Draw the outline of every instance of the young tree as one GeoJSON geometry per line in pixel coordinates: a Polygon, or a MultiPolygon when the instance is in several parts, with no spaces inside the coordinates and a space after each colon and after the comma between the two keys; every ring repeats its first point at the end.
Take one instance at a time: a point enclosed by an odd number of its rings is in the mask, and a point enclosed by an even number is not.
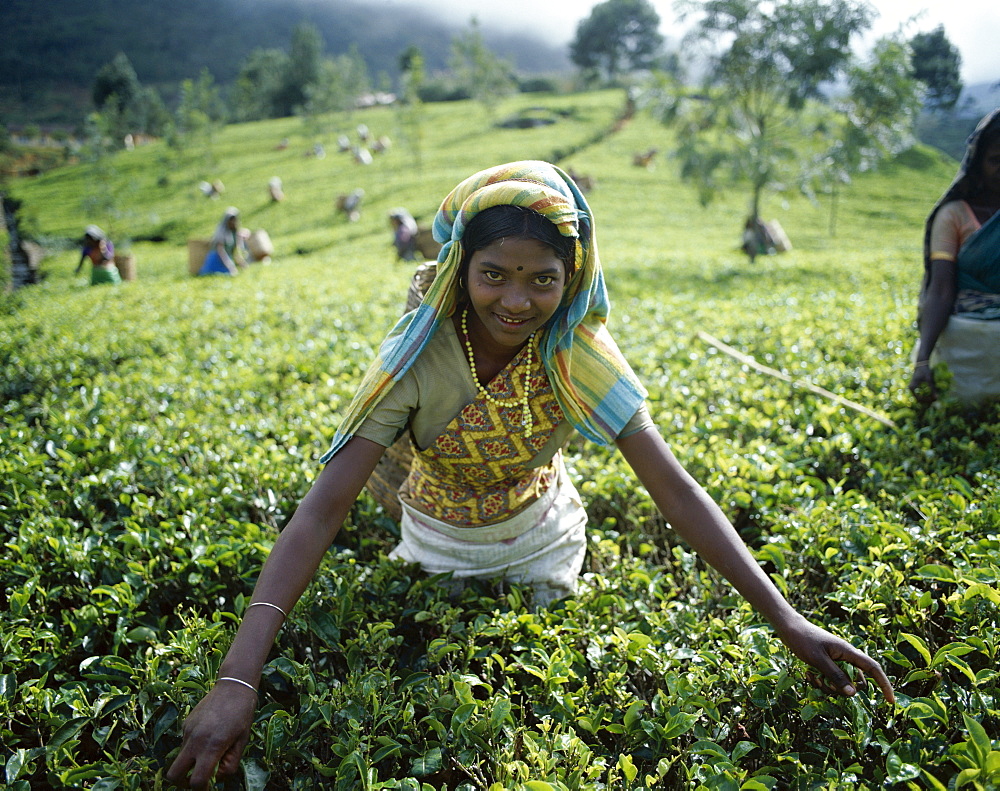
{"type": "Polygon", "coordinates": [[[343,60],[345,56],[338,58],[330,58],[322,60],[317,81],[306,87],[305,100],[299,108],[300,113],[308,120],[324,114],[351,109],[354,95],[347,81],[343,60]]]}
{"type": "Polygon", "coordinates": [[[929,109],[947,111],[954,108],[961,94],[963,87],[960,72],[962,60],[958,49],[952,45],[945,33],[943,26],[938,26],[933,32],[916,34],[910,41],[912,53],[912,76],[923,83],[928,91],[926,101],[929,109]]]}
{"type": "Polygon", "coordinates": [[[399,55],[398,64],[399,73],[404,74],[414,69],[416,60],[419,60],[422,68],[425,60],[423,53],[419,47],[415,45],[410,45],[399,55]]]}
{"type": "Polygon", "coordinates": [[[119,159],[113,155],[122,142],[120,135],[122,113],[115,102],[107,102],[103,112],[92,112],[84,121],[85,142],[81,150],[81,158],[90,171],[81,198],[81,208],[85,216],[93,218],[115,237],[118,224],[129,212],[127,207],[136,188],[135,178],[123,181],[118,165],[119,159]]]}
{"type": "Polygon", "coordinates": [[[665,75],[648,99],[665,123],[677,123],[682,177],[697,183],[701,203],[708,204],[722,185],[718,172],[727,170],[733,183],[750,183],[749,219],[758,221],[764,192],[798,183],[811,152],[803,150],[803,142],[811,139],[816,129],[804,111],[807,100],[821,98],[820,85],[843,75],[850,62],[850,39],[870,27],[872,10],[859,0],[708,0],[702,3],[686,2],[681,10],[698,18],[688,38],[689,48],[706,45],[708,66],[703,92],[693,96],[665,75]]]}
{"type": "Polygon", "coordinates": [[[347,53],[339,56],[337,60],[340,65],[343,80],[350,93],[352,101],[361,95],[371,90],[371,79],[366,62],[356,44],[352,44],[347,53]]]}
{"type": "Polygon", "coordinates": [[[207,166],[214,165],[213,137],[216,126],[223,120],[223,108],[213,76],[207,69],[203,69],[197,81],[189,80],[182,81],[180,102],[176,114],[176,123],[170,143],[179,150],[184,150],[190,142],[199,142],[203,146],[207,166]]]}
{"type": "Polygon", "coordinates": [[[400,100],[398,104],[400,125],[414,156],[415,163],[418,169],[422,166],[422,151],[424,108],[420,93],[425,80],[425,70],[423,53],[416,47],[411,45],[400,57],[400,100]]]}
{"type": "Polygon", "coordinates": [[[224,121],[224,108],[219,95],[219,90],[211,73],[203,68],[197,80],[183,80],[181,87],[180,101],[177,112],[177,123],[180,133],[194,133],[209,125],[224,121]]]}
{"type": "Polygon", "coordinates": [[[135,123],[135,130],[157,136],[166,136],[173,122],[172,115],[157,90],[151,86],[143,86],[133,106],[132,117],[135,123]]]}
{"type": "MultiPolygon", "coordinates": [[[[904,151],[913,144],[915,123],[921,107],[921,85],[913,76],[908,45],[898,35],[882,37],[875,44],[868,62],[851,64],[847,72],[848,93],[835,104],[841,115],[828,149],[813,163],[812,176],[831,196],[829,231],[832,237],[836,232],[837,204],[841,184],[849,184],[853,174],[874,169],[884,160],[904,151]]],[[[811,195],[813,191],[807,181],[806,192],[811,195]]]]}
{"type": "Polygon", "coordinates": [[[648,0],[606,0],[594,6],[589,16],[579,23],[575,37],[570,46],[570,58],[585,74],[598,75],[612,83],[625,73],[653,67],[663,45],[663,37],[659,32],[660,18],[648,0]]]}
{"type": "Polygon", "coordinates": [[[459,84],[466,89],[471,97],[481,103],[492,118],[500,99],[516,91],[516,82],[511,64],[495,55],[486,45],[482,36],[477,19],[472,17],[469,31],[454,38],[452,42],[451,68],[459,84]]]}
{"type": "Polygon", "coordinates": [[[307,86],[305,102],[299,107],[299,111],[313,131],[319,132],[322,126],[320,116],[339,111],[349,111],[355,107],[357,98],[368,91],[370,84],[367,67],[356,46],[352,45],[349,53],[322,60],[318,78],[314,83],[307,86]]]}

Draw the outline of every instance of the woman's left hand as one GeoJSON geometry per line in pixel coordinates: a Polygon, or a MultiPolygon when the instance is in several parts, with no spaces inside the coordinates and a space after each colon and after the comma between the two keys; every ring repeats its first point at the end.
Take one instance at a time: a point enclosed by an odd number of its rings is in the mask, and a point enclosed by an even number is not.
{"type": "Polygon", "coordinates": [[[789,625],[778,629],[779,636],[794,655],[819,671],[823,677],[808,674],[810,681],[819,688],[831,693],[853,696],[856,691],[854,682],[836,662],[849,662],[864,673],[858,680],[858,686],[866,685],[865,675],[874,680],[888,703],[896,702],[892,686],[879,663],[846,641],[799,616],[789,625]]]}
{"type": "Polygon", "coordinates": [[[933,372],[928,365],[924,364],[914,368],[908,387],[918,402],[925,404],[933,402],[937,396],[933,372]]]}
{"type": "Polygon", "coordinates": [[[775,628],[779,636],[794,654],[821,672],[826,680],[823,688],[849,696],[856,694],[851,679],[836,663],[841,660],[851,663],[876,681],[887,701],[894,702],[893,688],[878,663],[845,641],[814,625],[792,608],[752,556],[739,536],[719,508],[678,462],[661,436],[651,427],[617,440],[617,446],[671,526],[701,557],[723,575],[775,628]]]}

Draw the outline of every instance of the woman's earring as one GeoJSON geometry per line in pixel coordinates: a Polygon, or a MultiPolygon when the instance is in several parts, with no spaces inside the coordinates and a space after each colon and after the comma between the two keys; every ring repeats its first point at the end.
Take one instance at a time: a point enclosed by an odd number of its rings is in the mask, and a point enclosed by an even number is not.
{"type": "Polygon", "coordinates": [[[465,287],[466,288],[464,279],[460,276],[458,279],[458,285],[460,289],[465,290],[465,287]]]}

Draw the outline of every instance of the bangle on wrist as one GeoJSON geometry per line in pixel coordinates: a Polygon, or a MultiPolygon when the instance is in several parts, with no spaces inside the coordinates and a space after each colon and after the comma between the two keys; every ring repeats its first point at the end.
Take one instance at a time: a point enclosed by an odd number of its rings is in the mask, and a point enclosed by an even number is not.
{"type": "Polygon", "coordinates": [[[253,602],[247,606],[247,610],[255,606],[264,606],[272,608],[276,610],[282,614],[286,620],[289,614],[277,605],[269,602],[261,601],[256,601],[258,602],[253,602]]]}
{"type": "Polygon", "coordinates": [[[917,361],[914,364],[914,368],[929,367],[930,363],[929,359],[925,360],[917,361]]]}
{"type": "Polygon", "coordinates": [[[259,695],[257,688],[248,682],[238,678],[225,676],[227,677],[219,677],[216,682],[223,681],[227,681],[234,682],[250,689],[259,695]]]}

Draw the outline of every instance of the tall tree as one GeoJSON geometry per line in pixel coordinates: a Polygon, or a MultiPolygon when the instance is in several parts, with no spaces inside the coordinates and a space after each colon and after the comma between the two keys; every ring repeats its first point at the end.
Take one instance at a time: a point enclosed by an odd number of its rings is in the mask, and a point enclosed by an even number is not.
{"type": "Polygon", "coordinates": [[[120,53],[98,70],[91,94],[95,106],[104,119],[107,133],[117,140],[119,145],[127,133],[138,131],[162,135],[169,123],[169,113],[155,88],[145,87],[141,84],[131,63],[125,53],[120,53]]]}
{"type": "Polygon", "coordinates": [[[99,111],[104,109],[107,104],[114,103],[116,110],[120,113],[124,113],[138,97],[141,91],[141,84],[133,67],[127,56],[123,53],[119,52],[111,61],[103,65],[97,72],[92,90],[92,97],[94,104],[99,111]]]}
{"type": "Polygon", "coordinates": [[[578,24],[576,35],[570,46],[570,57],[573,63],[586,73],[597,75],[609,81],[614,81],[627,72],[654,67],[663,45],[663,37],[659,32],[660,18],[648,0],[605,0],[593,7],[589,16],[578,24]]]}
{"type": "Polygon", "coordinates": [[[322,37],[318,29],[310,23],[301,23],[294,30],[288,59],[279,89],[275,98],[275,110],[279,116],[291,115],[306,102],[308,89],[317,83],[320,75],[324,45],[322,37]]]}
{"type": "Polygon", "coordinates": [[[702,92],[690,97],[683,87],[665,77],[650,99],[664,121],[679,125],[679,153],[683,177],[698,184],[700,200],[706,205],[723,185],[718,173],[728,171],[733,183],[750,183],[749,219],[757,221],[764,192],[800,182],[804,161],[803,142],[812,139],[816,129],[803,109],[809,98],[821,98],[820,85],[843,76],[851,58],[850,40],[871,25],[871,8],[859,0],[709,0],[683,4],[684,15],[696,15],[696,22],[687,39],[688,49],[706,46],[708,67],[702,92]]]}
{"type": "Polygon", "coordinates": [[[490,115],[494,114],[498,100],[516,91],[516,82],[512,65],[495,54],[485,44],[477,19],[472,17],[468,31],[453,38],[450,65],[459,85],[467,90],[470,96],[482,104],[490,115]]]}
{"type": "Polygon", "coordinates": [[[288,54],[282,50],[273,48],[268,49],[258,48],[249,53],[242,64],[234,87],[229,97],[230,113],[236,121],[249,121],[275,117],[279,115],[274,103],[282,84],[282,78],[288,68],[288,54]]]}
{"type": "Polygon", "coordinates": [[[105,104],[103,111],[90,113],[84,123],[84,144],[81,149],[81,158],[90,171],[81,195],[81,208],[86,216],[93,218],[117,238],[115,227],[125,214],[123,208],[130,204],[130,195],[136,188],[135,179],[122,180],[119,166],[121,159],[112,155],[122,145],[123,113],[113,100],[105,104]]]}
{"type": "Polygon", "coordinates": [[[924,84],[928,92],[926,100],[929,109],[947,111],[955,107],[963,88],[960,72],[962,60],[959,51],[948,39],[943,26],[938,26],[933,32],[916,34],[910,41],[912,64],[912,76],[924,84]]]}

